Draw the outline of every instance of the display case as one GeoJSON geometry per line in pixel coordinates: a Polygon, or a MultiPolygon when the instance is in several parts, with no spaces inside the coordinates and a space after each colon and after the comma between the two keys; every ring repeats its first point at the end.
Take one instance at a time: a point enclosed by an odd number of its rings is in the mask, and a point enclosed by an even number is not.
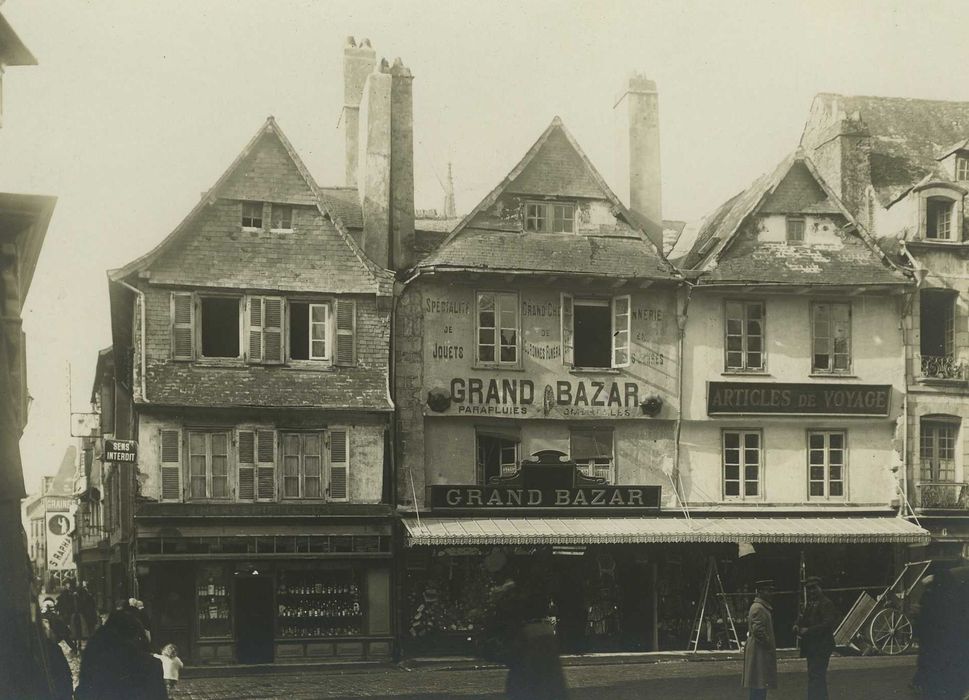
{"type": "Polygon", "coordinates": [[[199,639],[216,638],[228,638],[232,636],[230,594],[230,582],[224,566],[218,565],[199,566],[196,582],[196,608],[199,639]]]}
{"type": "Polygon", "coordinates": [[[358,636],[366,633],[366,601],[359,572],[349,569],[335,570],[303,570],[281,571],[278,575],[276,597],[276,631],[278,639],[309,639],[358,636]]]}

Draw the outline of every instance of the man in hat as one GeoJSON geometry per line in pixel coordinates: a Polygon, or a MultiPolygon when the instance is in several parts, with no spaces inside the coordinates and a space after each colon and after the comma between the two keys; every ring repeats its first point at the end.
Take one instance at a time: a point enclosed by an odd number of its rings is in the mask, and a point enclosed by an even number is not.
{"type": "Polygon", "coordinates": [[[777,688],[777,668],[776,645],[774,632],[771,599],[774,588],[773,580],[763,579],[755,582],[755,597],[748,614],[748,633],[744,653],[744,664],[742,682],[742,687],[749,689],[749,700],[766,700],[768,689],[777,688]]]}
{"type": "Polygon", "coordinates": [[[829,661],[835,645],[833,634],[839,620],[839,615],[833,603],[823,593],[820,576],[810,576],[805,581],[805,587],[807,602],[794,627],[794,632],[799,638],[800,656],[806,659],[808,676],[807,691],[807,700],[827,700],[828,696],[826,677],[829,661]]]}

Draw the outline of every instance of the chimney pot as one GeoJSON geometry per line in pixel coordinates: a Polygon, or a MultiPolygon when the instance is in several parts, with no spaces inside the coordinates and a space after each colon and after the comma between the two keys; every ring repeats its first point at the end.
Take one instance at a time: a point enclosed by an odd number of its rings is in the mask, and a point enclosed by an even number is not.
{"type": "Polygon", "coordinates": [[[345,47],[352,48],[350,47],[355,48],[356,44],[354,36],[351,35],[346,38],[345,45],[345,47]]]}

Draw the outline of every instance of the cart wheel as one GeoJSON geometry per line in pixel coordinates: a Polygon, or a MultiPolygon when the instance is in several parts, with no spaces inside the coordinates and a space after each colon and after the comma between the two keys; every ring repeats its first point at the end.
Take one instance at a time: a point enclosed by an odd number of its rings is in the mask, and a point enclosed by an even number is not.
{"type": "Polygon", "coordinates": [[[877,613],[873,618],[870,625],[870,638],[874,647],[882,654],[895,655],[902,653],[912,644],[912,624],[903,612],[890,608],[885,608],[877,613]]]}

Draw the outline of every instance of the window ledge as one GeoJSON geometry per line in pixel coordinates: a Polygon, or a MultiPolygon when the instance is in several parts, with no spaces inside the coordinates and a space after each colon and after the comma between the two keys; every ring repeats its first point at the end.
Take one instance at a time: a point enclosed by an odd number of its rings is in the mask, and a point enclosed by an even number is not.
{"type": "Polygon", "coordinates": [[[622,368],[602,367],[603,368],[595,367],[573,367],[568,370],[572,374],[603,374],[618,375],[622,373],[622,368]]]}
{"type": "Polygon", "coordinates": [[[242,226],[241,229],[242,232],[256,233],[260,233],[265,232],[265,229],[261,227],[250,227],[242,226]]]}
{"type": "Polygon", "coordinates": [[[474,363],[471,369],[490,371],[504,371],[525,372],[524,368],[519,364],[478,363],[474,363]]]}
{"type": "Polygon", "coordinates": [[[741,370],[725,370],[721,372],[721,376],[746,376],[769,377],[774,376],[765,370],[741,370]]]}
{"type": "Polygon", "coordinates": [[[905,245],[950,247],[957,248],[961,248],[969,246],[969,241],[963,240],[933,239],[927,238],[918,238],[907,242],[905,245]]]}
{"type": "Polygon", "coordinates": [[[813,372],[808,375],[811,378],[819,378],[828,379],[832,378],[847,379],[858,379],[857,375],[851,373],[817,372],[813,372]]]}
{"type": "Polygon", "coordinates": [[[197,366],[214,367],[222,367],[243,368],[247,366],[247,364],[243,358],[198,358],[194,361],[197,366]]]}
{"type": "Polygon", "coordinates": [[[291,359],[281,367],[292,370],[327,371],[334,369],[334,365],[332,360],[307,360],[299,359],[295,360],[291,359]]]}
{"type": "Polygon", "coordinates": [[[270,231],[272,233],[293,233],[295,229],[291,228],[271,228],[270,231]]]}

